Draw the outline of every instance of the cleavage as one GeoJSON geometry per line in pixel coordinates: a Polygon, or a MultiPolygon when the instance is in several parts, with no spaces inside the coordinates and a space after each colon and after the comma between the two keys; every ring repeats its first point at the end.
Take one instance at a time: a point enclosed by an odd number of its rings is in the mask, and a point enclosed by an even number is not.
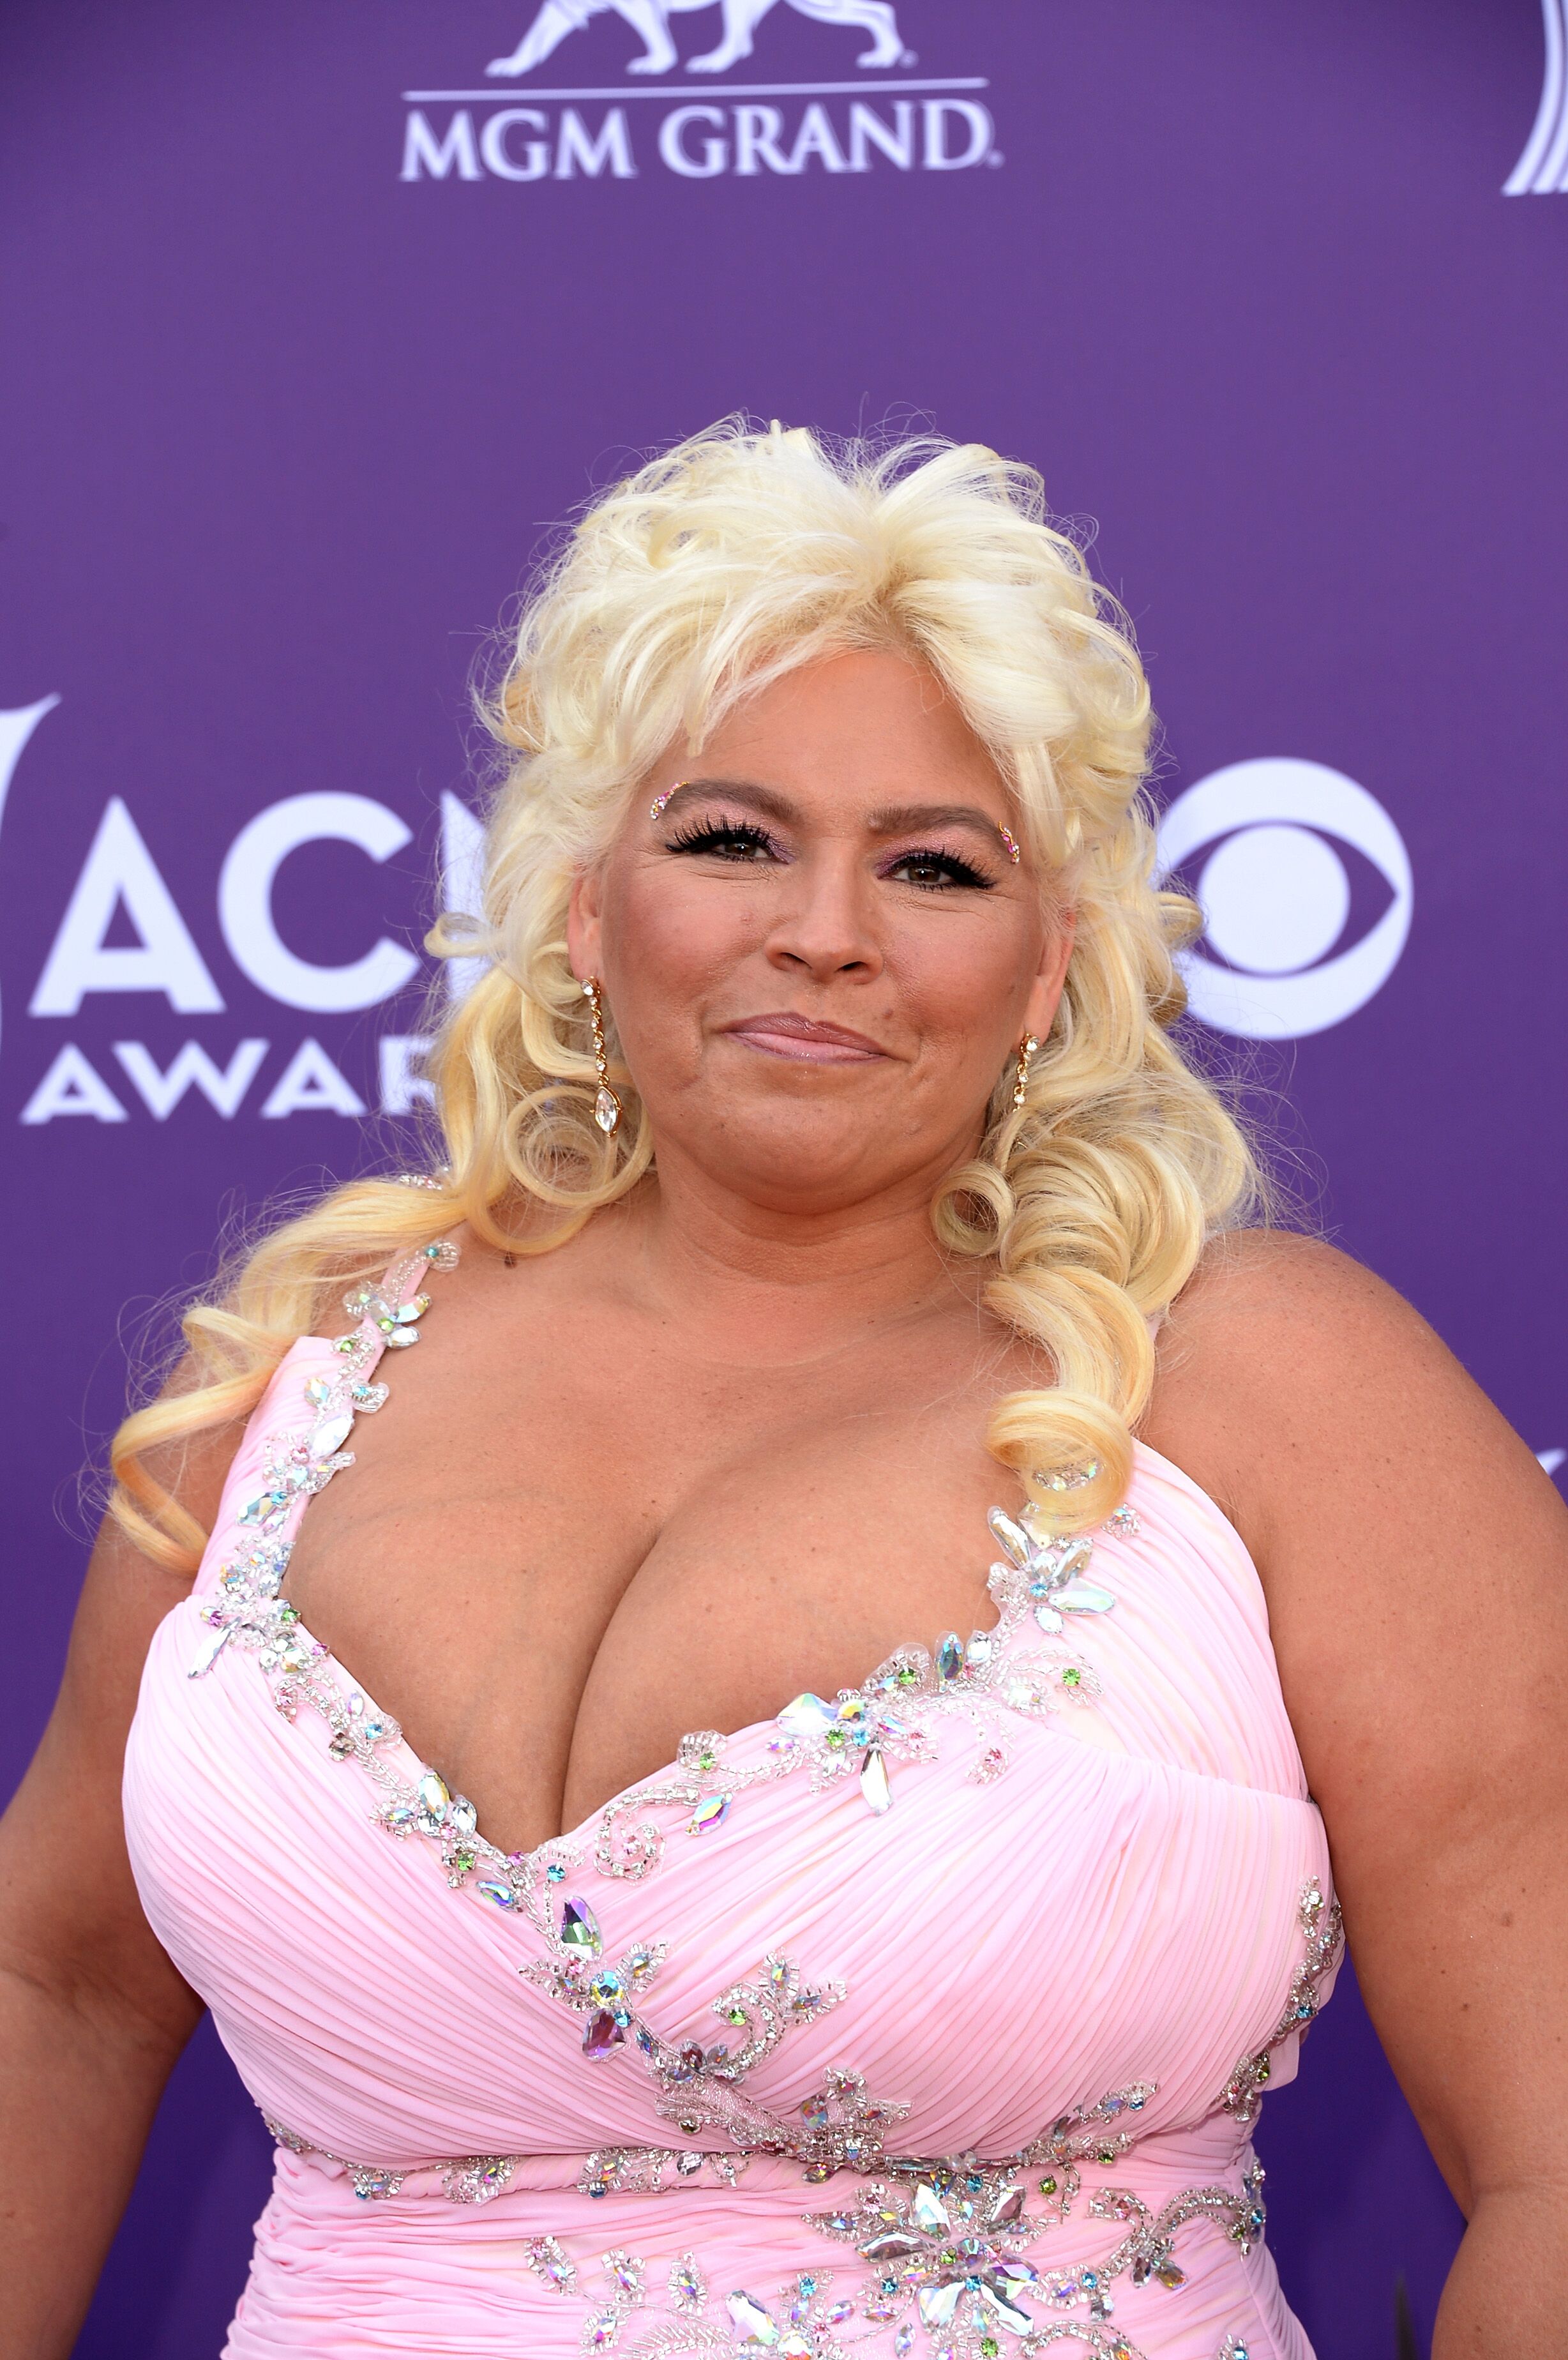
{"type": "Polygon", "coordinates": [[[797,1693],[855,1688],[898,1644],[990,1624],[985,1512],[1005,1480],[962,1414],[872,1413],[828,1426],[813,1419],[704,1473],[681,1499],[659,1498],[657,1470],[631,1463],[592,1513],[558,1432],[499,1462],[484,1439],[466,1460],[443,1445],[444,1418],[394,1417],[397,1396],[353,1437],[359,1464],[310,1504],[300,1527],[287,1588],[308,1629],[402,1727],[412,1749],[475,1803],[483,1833],[502,1850],[531,1851],[673,1761],[682,1734],[699,1728],[735,1732],[772,1717],[797,1693]]]}

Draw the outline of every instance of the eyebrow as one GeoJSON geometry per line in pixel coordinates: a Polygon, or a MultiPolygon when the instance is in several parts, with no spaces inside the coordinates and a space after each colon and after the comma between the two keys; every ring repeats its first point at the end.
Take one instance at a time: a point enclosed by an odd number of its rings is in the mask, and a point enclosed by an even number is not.
{"type": "MultiPolygon", "coordinates": [[[[869,833],[883,837],[930,828],[967,826],[994,840],[1000,836],[1000,825],[993,816],[975,805],[951,804],[910,804],[881,807],[866,815],[869,833]]],[[[754,782],[700,777],[684,781],[671,792],[661,819],[688,799],[718,794],[784,823],[799,819],[799,808],[783,793],[754,782]]]]}
{"type": "Polygon", "coordinates": [[[796,807],[786,797],[759,784],[716,778],[698,778],[683,781],[670,793],[661,819],[681,807],[687,800],[715,794],[744,804],[769,817],[786,821],[798,817],[796,807]]]}
{"type": "Polygon", "coordinates": [[[959,804],[887,806],[867,814],[867,826],[876,835],[892,835],[930,827],[969,826],[993,838],[999,837],[1000,823],[978,807],[959,804]]]}

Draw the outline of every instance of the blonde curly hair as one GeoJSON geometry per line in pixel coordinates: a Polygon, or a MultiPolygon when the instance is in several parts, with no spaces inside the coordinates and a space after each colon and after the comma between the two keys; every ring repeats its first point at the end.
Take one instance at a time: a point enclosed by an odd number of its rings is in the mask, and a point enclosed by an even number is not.
{"type": "Polygon", "coordinates": [[[994,760],[1015,804],[1014,829],[1055,900],[1076,910],[1076,934],[1058,1015],[1015,1109],[1012,1065],[997,1082],[980,1153],[936,1192],[931,1219],[949,1251],[994,1261],[983,1300],[1049,1356],[1057,1382],[999,1400],[987,1440],[1060,1531],[1099,1522],[1123,1495],[1153,1372],[1151,1326],[1191,1276],[1207,1238],[1255,1201],[1257,1168],[1232,1116],[1170,1037],[1185,999],[1172,956],[1199,927],[1192,901],[1154,883],[1155,830],[1141,792],[1150,731],[1149,694],[1124,615],[1091,578],[1076,543],[1049,524],[1040,477],[983,447],[918,438],[878,447],[728,421],[655,458],[589,508],[526,602],[504,677],[483,708],[508,763],[487,823],[482,916],[440,919],[427,945],[438,956],[491,962],[441,1026],[430,1063],[443,1149],[428,1192],[374,1178],[349,1184],[265,1238],[218,1297],[185,1313],[186,1366],[177,1386],[125,1420],[113,1444],[113,1514],[141,1548],[170,1569],[194,1570],[206,1535],[142,1456],[243,1415],[254,1406],[288,1347],[321,1319],[332,1291],[458,1222],[515,1253],[550,1251],[656,1166],[652,1129],[623,1065],[613,1067],[628,1118],[608,1142],[592,1123],[594,1074],[585,1007],[568,962],[564,921],[573,876],[604,854],[639,781],[673,742],[693,752],[736,700],[796,668],[851,648],[900,650],[939,679],[994,760]]]}

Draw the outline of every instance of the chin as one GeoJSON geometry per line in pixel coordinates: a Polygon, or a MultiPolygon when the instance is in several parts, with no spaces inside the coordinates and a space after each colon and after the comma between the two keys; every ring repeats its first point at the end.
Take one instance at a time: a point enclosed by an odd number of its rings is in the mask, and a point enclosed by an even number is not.
{"type": "Polygon", "coordinates": [[[760,1203],[804,1210],[817,1205],[826,1208],[857,1201],[887,1185],[903,1159],[889,1152],[896,1143],[886,1124],[857,1115],[846,1120],[837,1109],[833,1120],[812,1120],[811,1111],[797,1105],[774,1111],[773,1118],[727,1126],[711,1168],[736,1190],[760,1203]]]}

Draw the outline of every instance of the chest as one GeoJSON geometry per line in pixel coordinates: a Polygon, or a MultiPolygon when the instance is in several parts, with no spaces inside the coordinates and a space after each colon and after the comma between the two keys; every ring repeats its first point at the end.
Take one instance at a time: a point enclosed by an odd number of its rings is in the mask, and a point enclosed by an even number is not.
{"type": "MultiPolygon", "coordinates": [[[[748,2085],[782,2138],[828,2064],[844,2056],[909,2120],[918,2152],[1007,2151],[1078,2095],[1160,2081],[1178,2110],[1222,2088],[1238,2056],[1272,2038],[1298,1946],[1297,1899],[1323,1871],[1322,1837],[1290,1744],[1256,1584],[1233,1535],[1174,1471],[1141,1458],[1132,1502],[1091,1541],[1101,1607],[1022,1564],[992,1584],[981,1644],[887,1666],[832,1717],[848,1732],[836,1751],[819,1713],[773,1718],[779,1700],[676,1754],[636,1723],[654,1778],[563,1809],[527,1852],[496,1820],[495,1797],[451,1753],[380,1721],[405,1701],[282,1620],[260,1574],[231,1586],[246,1549],[232,1518],[278,1491],[282,1453],[259,1443],[242,1458],[209,1589],[174,1612],[152,1652],[127,1760],[127,1824],[148,1915],[198,1989],[216,1994],[267,2108],[338,2155],[520,2153],[562,2142],[562,2119],[582,2123],[572,2145],[646,2144],[663,2117],[643,2064],[693,2135],[710,2119],[691,2103],[690,2041],[731,2008],[799,1973],[834,2000],[823,2051],[810,2007],[787,2058],[748,2085]],[[376,2000],[368,2088],[348,2107],[321,2049],[370,1958],[376,2000]],[[426,2036],[432,1992],[463,1992],[485,2037],[452,2049],[426,2036]],[[637,1985],[624,2025],[606,2012],[602,1959],[637,1985]],[[1221,1950],[1236,1973],[1217,1973],[1214,1933],[1230,1913],[1249,1937],[1221,1950]],[[286,1927],[289,1958],[280,2036],[277,1960],[286,1927]],[[1203,1993],[1202,2056],[1188,2037],[1197,1991],[1203,1993]],[[657,2006],[644,2022],[639,1991],[658,1970],[657,2006]],[[603,2058],[623,2056],[635,2072],[601,2074],[603,2058]],[[429,1765],[474,1798],[454,1801],[429,1765]]],[[[307,1343],[279,1375],[277,1403],[320,1383],[328,1348],[307,1343]]],[[[297,1417],[304,1491],[340,1437],[297,1417]]],[[[252,1559],[297,1539],[316,1508],[293,1497],[252,1559]]]]}
{"type": "Polygon", "coordinates": [[[1012,1488],[983,1445],[997,1371],[967,1332],[925,1331],[918,1350],[882,1346],[795,1370],[714,1369],[585,1318],[553,1350],[458,1319],[425,1324],[419,1352],[385,1359],[387,1402],[354,1429],[355,1466],[312,1502],[296,1535],[288,1592],[309,1627],[402,1722],[414,1746],[474,1798],[499,1841],[532,1846],[672,1758],[688,1730],[736,1728],[770,1716],[795,1694],[852,1687],[896,1647],[988,1623],[986,1508],[1012,1488]]]}

